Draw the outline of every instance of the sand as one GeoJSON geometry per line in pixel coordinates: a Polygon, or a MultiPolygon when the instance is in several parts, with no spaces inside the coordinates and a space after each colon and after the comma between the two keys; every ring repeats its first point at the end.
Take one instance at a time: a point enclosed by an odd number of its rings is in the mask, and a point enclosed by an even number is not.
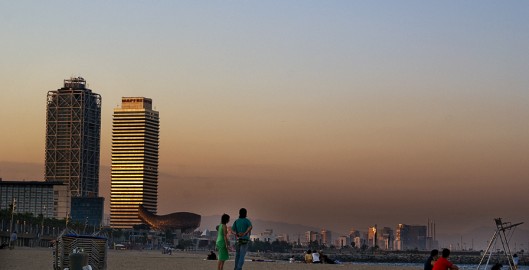
{"type": "MultiPolygon", "coordinates": [[[[175,252],[171,255],[165,255],[158,251],[111,250],[109,250],[107,260],[107,270],[129,270],[162,269],[216,269],[217,261],[205,261],[206,253],[175,252]]],[[[0,249],[0,270],[52,269],[52,250],[44,248],[32,248],[18,247],[14,250],[0,249]]],[[[385,269],[394,270],[402,270],[421,269],[416,267],[364,265],[313,265],[301,263],[290,263],[281,261],[271,262],[246,261],[243,269],[308,269],[306,270],[317,269],[321,270],[334,269],[377,270],[385,269]]],[[[234,263],[231,255],[232,260],[228,260],[225,264],[224,269],[229,270],[233,269],[234,263]]],[[[254,256],[247,256],[247,259],[258,258],[254,256]]]]}

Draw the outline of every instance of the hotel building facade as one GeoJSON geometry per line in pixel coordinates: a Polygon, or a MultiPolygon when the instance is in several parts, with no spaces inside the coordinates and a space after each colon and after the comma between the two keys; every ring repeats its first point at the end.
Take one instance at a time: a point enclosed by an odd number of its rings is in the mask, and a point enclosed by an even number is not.
{"type": "Polygon", "coordinates": [[[30,213],[36,217],[40,215],[45,218],[54,218],[61,219],[66,218],[69,213],[70,205],[70,193],[67,185],[61,182],[27,181],[4,181],[0,179],[0,210],[11,209],[13,202],[15,203],[15,213],[30,213]]]}
{"type": "Polygon", "coordinates": [[[101,122],[101,96],[93,92],[86,87],[86,81],[80,77],[64,80],[64,86],[60,89],[48,92],[47,97],[45,163],[45,181],[52,182],[58,181],[67,184],[72,197],[97,197],[99,189],[100,136],[101,122]]]}
{"type": "Polygon", "coordinates": [[[138,206],[141,204],[152,213],[157,213],[158,163],[159,139],[159,113],[152,109],[152,100],[144,97],[123,97],[121,107],[114,109],[112,132],[112,160],[111,203],[110,224],[112,228],[130,229],[135,225],[142,223],[138,217],[138,206]]]}

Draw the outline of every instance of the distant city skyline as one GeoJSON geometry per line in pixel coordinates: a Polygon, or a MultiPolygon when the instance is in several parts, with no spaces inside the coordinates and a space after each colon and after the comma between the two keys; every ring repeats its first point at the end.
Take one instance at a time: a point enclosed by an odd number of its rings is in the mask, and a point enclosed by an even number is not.
{"type": "Polygon", "coordinates": [[[514,222],[526,221],[521,230],[529,230],[529,219],[523,207],[529,204],[529,129],[526,124],[529,117],[529,34],[529,3],[525,1],[409,2],[382,1],[226,2],[127,2],[45,3],[31,2],[0,2],[2,45],[0,69],[0,88],[2,92],[0,135],[0,177],[6,180],[44,180],[46,117],[46,93],[68,77],[83,76],[104,100],[101,110],[101,151],[99,195],[105,197],[106,215],[110,206],[112,111],[125,96],[145,96],[157,101],[154,109],[163,113],[163,128],[160,133],[158,214],[187,211],[207,216],[227,213],[236,218],[239,207],[246,207],[250,218],[324,227],[334,232],[347,231],[350,227],[393,226],[399,223],[424,225],[429,217],[437,222],[437,233],[457,234],[483,226],[493,226],[493,219],[499,216],[514,222]],[[93,16],[86,21],[74,10],[93,16]]]}

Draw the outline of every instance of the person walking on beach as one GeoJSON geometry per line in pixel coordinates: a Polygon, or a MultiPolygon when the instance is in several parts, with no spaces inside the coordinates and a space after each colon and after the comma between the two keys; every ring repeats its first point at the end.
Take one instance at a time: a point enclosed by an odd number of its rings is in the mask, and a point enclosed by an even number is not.
{"type": "Polygon", "coordinates": [[[10,244],[9,248],[12,249],[14,249],[16,243],[17,237],[17,232],[15,231],[11,234],[10,239],[10,244]]]}
{"type": "MultiPolygon", "coordinates": [[[[229,245],[227,223],[229,222],[230,218],[230,216],[226,214],[223,214],[221,218],[221,223],[218,227],[218,231],[217,235],[218,235],[216,242],[216,246],[218,250],[219,255],[218,256],[218,265],[217,269],[219,270],[223,270],[223,268],[225,261],[229,259],[229,255],[228,250],[229,245]]],[[[214,255],[213,250],[211,253],[214,255]]]]}
{"type": "Polygon", "coordinates": [[[445,249],[442,250],[442,257],[438,258],[433,267],[433,270],[449,270],[447,269],[454,270],[458,270],[459,268],[448,260],[448,258],[450,254],[450,250],[445,248],[445,249]]]}
{"type": "Polygon", "coordinates": [[[432,270],[434,265],[438,258],[438,253],[440,252],[436,249],[435,249],[433,250],[432,250],[430,255],[424,265],[424,270],[432,270]]]}
{"type": "Polygon", "coordinates": [[[513,265],[515,270],[518,269],[519,259],[518,255],[515,253],[513,256],[513,264],[515,265],[513,265]]]}
{"type": "Polygon", "coordinates": [[[248,243],[250,240],[250,235],[252,228],[252,224],[248,218],[247,220],[247,211],[244,207],[239,210],[239,218],[233,223],[232,230],[237,238],[236,247],[235,266],[234,270],[241,270],[243,266],[245,260],[245,256],[248,249],[248,243]]]}

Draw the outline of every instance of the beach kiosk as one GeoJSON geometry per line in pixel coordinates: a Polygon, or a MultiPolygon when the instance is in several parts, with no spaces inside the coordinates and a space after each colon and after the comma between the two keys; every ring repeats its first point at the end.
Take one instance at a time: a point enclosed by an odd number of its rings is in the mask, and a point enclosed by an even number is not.
{"type": "Polygon", "coordinates": [[[72,230],[66,229],[58,237],[53,248],[53,270],[63,270],[68,267],[71,270],[75,270],[74,267],[90,265],[91,270],[106,270],[107,246],[107,238],[95,235],[80,235],[72,230]]]}

